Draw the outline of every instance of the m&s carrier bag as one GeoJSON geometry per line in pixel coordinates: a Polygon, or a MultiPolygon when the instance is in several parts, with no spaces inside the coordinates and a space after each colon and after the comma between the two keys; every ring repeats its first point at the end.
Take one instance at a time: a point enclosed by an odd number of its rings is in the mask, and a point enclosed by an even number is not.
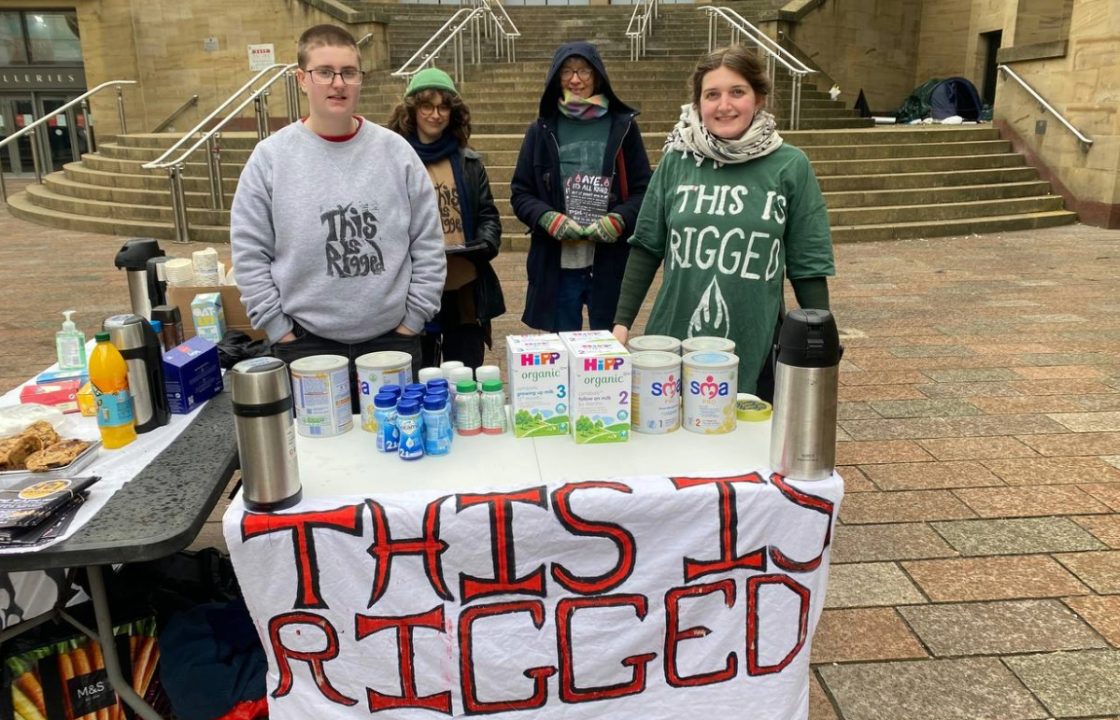
{"type": "MultiPolygon", "coordinates": [[[[0,720],[126,720],[134,715],[123,706],[109,682],[100,645],[83,634],[5,657],[3,662],[10,688],[0,696],[0,720]]],[[[156,622],[153,617],[114,627],[117,653],[124,676],[130,678],[133,689],[161,714],[165,716],[168,705],[159,683],[157,671],[159,652],[156,641],[156,622]]]]}

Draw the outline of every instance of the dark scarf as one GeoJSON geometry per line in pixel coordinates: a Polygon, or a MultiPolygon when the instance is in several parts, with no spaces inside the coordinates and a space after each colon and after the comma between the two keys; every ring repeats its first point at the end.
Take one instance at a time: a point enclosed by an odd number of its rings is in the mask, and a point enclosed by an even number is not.
{"type": "Polygon", "coordinates": [[[467,245],[472,245],[474,238],[474,223],[475,219],[469,209],[467,191],[461,158],[460,147],[457,139],[452,133],[445,131],[441,137],[433,143],[427,144],[420,141],[417,135],[408,135],[407,139],[421,160],[427,165],[438,162],[449,157],[458,196],[460,212],[462,217],[464,233],[467,245]]]}

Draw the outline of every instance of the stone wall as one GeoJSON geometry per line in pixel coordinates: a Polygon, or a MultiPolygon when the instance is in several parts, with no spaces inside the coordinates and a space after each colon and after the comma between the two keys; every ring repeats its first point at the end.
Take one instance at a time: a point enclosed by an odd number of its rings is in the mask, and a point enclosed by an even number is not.
{"type": "Polygon", "coordinates": [[[1019,57],[1014,46],[1001,51],[1001,62],[1005,62],[1075,126],[1094,141],[1086,152],[1074,136],[1012,80],[1003,78],[999,81],[995,109],[997,123],[1021,150],[1029,155],[1080,214],[1083,222],[1110,227],[1120,227],[1120,59],[1120,4],[1113,0],[1078,0],[1073,7],[1066,53],[1060,57],[1019,57]]]}
{"type": "MultiPolygon", "coordinates": [[[[340,20],[327,0],[312,5],[296,0],[230,3],[226,0],[72,0],[77,11],[88,87],[110,80],[136,79],[140,85],[123,91],[129,132],[149,131],[194,94],[200,95],[198,107],[177,123],[178,129],[187,129],[250,79],[247,44],[274,43],[277,62],[287,63],[296,61],[296,41],[303,29],[322,22],[346,26],[357,38],[372,31],[373,37],[362,49],[364,69],[383,68],[388,64],[388,46],[384,24],[363,18],[353,24],[340,20]],[[209,52],[203,48],[205,38],[217,39],[217,49],[209,52]]],[[[115,95],[103,92],[93,99],[92,107],[97,129],[102,137],[119,133],[115,95]]],[[[0,8],[59,7],[59,3],[40,0],[0,0],[0,8]]],[[[277,82],[270,97],[272,115],[285,114],[283,84],[277,82]]]]}
{"type": "Polygon", "coordinates": [[[920,21],[922,16],[922,0],[845,0],[841,2],[827,2],[804,13],[799,20],[782,23],[793,42],[839,85],[843,93],[841,100],[850,105],[862,87],[871,108],[877,112],[895,109],[913,88],[913,80],[918,59],[920,21]]]}

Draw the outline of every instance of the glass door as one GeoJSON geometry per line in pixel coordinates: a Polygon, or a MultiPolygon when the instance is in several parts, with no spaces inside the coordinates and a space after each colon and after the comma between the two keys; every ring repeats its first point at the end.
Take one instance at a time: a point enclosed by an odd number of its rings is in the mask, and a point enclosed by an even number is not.
{"type": "MultiPolygon", "coordinates": [[[[65,164],[80,160],[81,153],[88,151],[84,118],[76,112],[74,107],[63,113],[52,117],[43,129],[50,152],[49,168],[44,168],[47,172],[61,170],[65,164]],[[79,128],[79,123],[84,126],[79,128]]],[[[41,111],[36,117],[42,117],[66,104],[72,97],[57,95],[39,94],[37,105],[41,111]]]]}
{"type": "MultiPolygon", "coordinates": [[[[31,95],[0,95],[0,138],[5,138],[26,126],[34,119],[31,95]]],[[[0,153],[0,161],[5,172],[19,173],[32,173],[31,136],[25,135],[7,146],[0,153]]]]}

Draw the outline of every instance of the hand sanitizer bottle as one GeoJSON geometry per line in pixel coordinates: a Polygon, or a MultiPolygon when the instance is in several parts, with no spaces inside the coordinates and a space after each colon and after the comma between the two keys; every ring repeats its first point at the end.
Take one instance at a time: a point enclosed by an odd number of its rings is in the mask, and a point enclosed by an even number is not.
{"type": "Polygon", "coordinates": [[[60,371],[81,371],[86,369],[86,350],[84,333],[77,328],[70,316],[76,311],[68,310],[62,313],[66,318],[60,331],[56,333],[56,349],[58,366],[60,371]]]}

